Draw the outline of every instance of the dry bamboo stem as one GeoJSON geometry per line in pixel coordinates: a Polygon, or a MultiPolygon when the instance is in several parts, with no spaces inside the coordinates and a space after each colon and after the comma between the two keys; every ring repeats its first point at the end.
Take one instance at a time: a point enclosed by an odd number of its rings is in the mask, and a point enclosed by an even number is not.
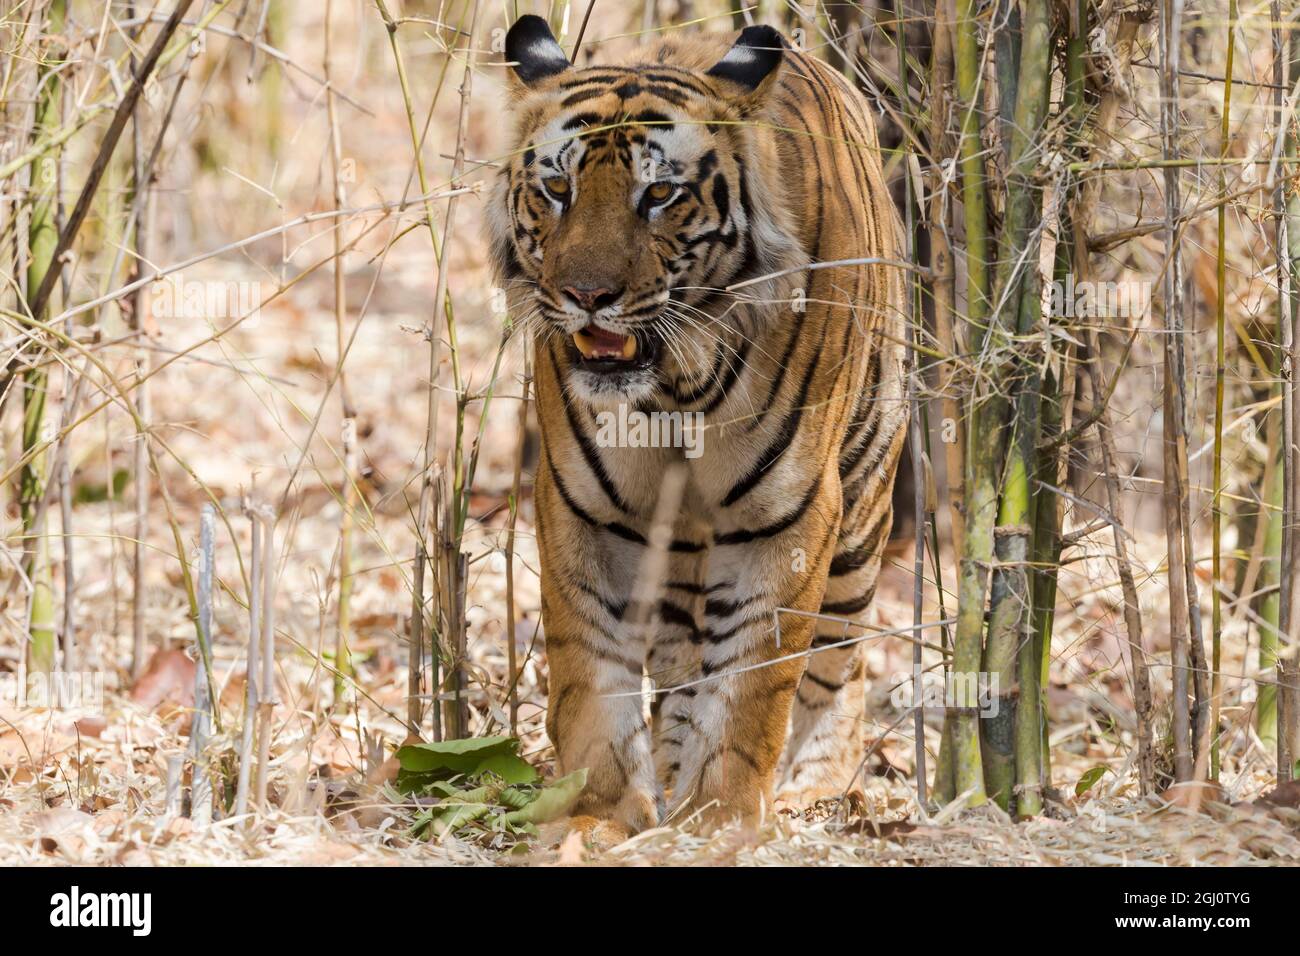
{"type": "MultiPolygon", "coordinates": [[[[1124,618],[1133,671],[1132,678],[1138,741],[1138,774],[1142,795],[1154,792],[1155,753],[1152,741],[1154,709],[1137,592],[1123,529],[1116,523],[1112,528],[1116,562],[1124,600],[1124,618]]],[[[1095,428],[1102,459],[1102,467],[1110,513],[1119,519],[1122,503],[1108,412],[1104,406],[1099,409],[1095,428]]],[[[1089,349],[1094,398],[1100,402],[1100,396],[1107,394],[1099,337],[1095,330],[1090,330],[1089,349]]]]}
{"type": "Polygon", "coordinates": [[[531,379],[531,365],[529,343],[524,342],[524,371],[517,417],[516,443],[505,551],[506,570],[506,623],[508,707],[510,735],[516,736],[518,719],[518,672],[516,640],[518,617],[515,595],[514,565],[516,528],[522,482],[523,461],[526,448],[529,394],[531,379]]]}
{"type": "MultiPolygon", "coordinates": [[[[922,653],[921,645],[924,599],[924,573],[926,549],[926,504],[925,449],[922,428],[922,413],[916,351],[924,321],[922,294],[919,276],[911,275],[906,286],[908,293],[908,324],[905,363],[907,371],[907,397],[909,413],[909,444],[913,478],[913,594],[914,642],[912,647],[914,775],[918,806],[924,808],[928,803],[922,653]]],[[[915,220],[918,197],[914,196],[913,177],[905,175],[904,225],[907,260],[916,262],[918,228],[915,220]]],[[[907,114],[911,109],[911,77],[905,29],[896,30],[899,52],[899,95],[902,113],[907,114]]],[[[904,158],[909,163],[916,161],[915,153],[904,158]]],[[[850,54],[845,53],[844,58],[847,66],[850,54]]]]}
{"type": "MultiPolygon", "coordinates": [[[[965,430],[958,425],[962,418],[957,357],[960,351],[954,329],[956,279],[953,252],[949,232],[952,200],[945,180],[944,163],[936,161],[931,166],[929,225],[931,281],[935,333],[940,349],[951,358],[939,374],[938,390],[941,397],[942,429],[950,522],[950,539],[953,555],[962,553],[964,485],[965,430]]],[[[953,62],[952,44],[953,0],[939,0],[936,4],[929,89],[930,111],[930,153],[937,158],[951,156],[954,149],[949,132],[953,62]]],[[[955,769],[953,761],[952,714],[945,714],[933,789],[938,802],[948,804],[955,796],[955,769]]],[[[936,562],[936,584],[942,598],[943,581],[936,562]]],[[[937,529],[933,536],[937,543],[937,529]]]]}
{"type": "MultiPolygon", "coordinates": [[[[1295,585],[1297,552],[1300,548],[1300,536],[1297,532],[1297,514],[1300,509],[1300,461],[1297,447],[1300,413],[1296,368],[1298,347],[1295,323],[1300,316],[1300,192],[1289,177],[1284,179],[1284,242],[1280,249],[1286,260],[1279,260],[1279,271],[1285,274],[1285,292],[1279,330],[1282,407],[1282,499],[1279,598],[1279,647],[1277,655],[1278,781],[1285,782],[1293,779],[1297,754],[1300,749],[1300,701],[1297,697],[1296,627],[1300,620],[1300,590],[1295,585]]],[[[1300,146],[1293,114],[1279,116],[1280,130],[1285,123],[1284,157],[1292,162],[1300,158],[1300,146]]],[[[1287,83],[1300,82],[1300,39],[1292,29],[1288,40],[1287,83]]]]}
{"type": "MultiPolygon", "coordinates": [[[[1184,409],[1182,399],[1184,376],[1178,344],[1182,336],[1182,275],[1178,233],[1173,223],[1179,212],[1178,167],[1165,166],[1166,257],[1163,302],[1164,341],[1163,346],[1163,503],[1166,526],[1171,642],[1173,665],[1173,715],[1175,778],[1180,782],[1192,780],[1194,761],[1191,715],[1189,709],[1191,646],[1189,608],[1194,590],[1189,591],[1185,575],[1187,534],[1183,524],[1183,501],[1185,465],[1184,409]]],[[[1182,0],[1163,0],[1160,11],[1160,32],[1162,99],[1160,119],[1163,159],[1172,159],[1176,150],[1178,89],[1177,71],[1180,51],[1182,0]]]]}
{"type": "Polygon", "coordinates": [[[259,699],[258,690],[258,670],[260,662],[261,592],[262,565],[260,517],[256,508],[246,502],[245,511],[250,521],[251,541],[250,581],[248,590],[249,634],[246,657],[246,675],[245,702],[239,751],[239,765],[234,813],[238,818],[248,813],[248,795],[253,763],[253,748],[259,699]]]}
{"type": "MultiPolygon", "coordinates": [[[[422,718],[420,698],[425,609],[424,586],[425,569],[431,555],[437,560],[442,551],[439,541],[428,542],[430,518],[440,508],[431,499],[435,480],[438,425],[437,407],[441,341],[439,314],[445,316],[452,363],[453,382],[457,395],[461,393],[459,358],[446,274],[444,253],[454,216],[455,202],[449,196],[443,239],[439,241],[430,204],[425,202],[427,223],[438,264],[438,277],[433,316],[428,329],[429,355],[425,438],[419,502],[417,513],[408,668],[408,732],[418,734],[422,718]]],[[[397,37],[397,24],[389,14],[384,0],[374,0],[387,29],[405,109],[416,168],[422,192],[428,194],[428,181],[420,149],[422,140],[416,128],[410,85],[397,37]]],[[[453,186],[463,173],[464,160],[463,141],[466,127],[469,84],[472,74],[472,40],[478,16],[478,2],[474,1],[465,73],[462,85],[456,156],[453,166],[453,186]]],[[[440,684],[437,650],[439,639],[436,633],[431,636],[431,687],[435,702],[432,708],[434,739],[442,739],[437,701],[440,684]]]]}
{"type": "MultiPolygon", "coordinates": [[[[930,224],[931,272],[935,331],[940,349],[953,360],[944,365],[939,384],[943,418],[952,424],[952,441],[944,441],[951,530],[951,542],[954,553],[960,553],[964,520],[964,430],[955,426],[961,419],[961,404],[957,395],[963,384],[958,380],[960,365],[955,359],[962,351],[954,329],[955,289],[956,279],[949,230],[951,207],[950,191],[945,186],[943,164],[937,163],[932,166],[930,224]]],[[[936,9],[929,97],[931,114],[930,147],[935,156],[948,156],[951,137],[948,131],[950,92],[952,81],[951,0],[940,0],[936,9]]]]}
{"type": "Polygon", "coordinates": [[[275,563],[274,540],[275,514],[268,508],[263,511],[262,596],[262,622],[260,632],[260,648],[262,657],[258,701],[259,733],[256,784],[256,804],[259,812],[264,815],[269,811],[268,800],[270,750],[273,727],[273,709],[278,700],[275,677],[275,631],[274,627],[275,563]]]}
{"type": "MultiPolygon", "coordinates": [[[[353,672],[350,658],[353,538],[357,498],[356,479],[356,421],[342,366],[345,360],[345,331],[347,304],[344,268],[343,229],[345,224],[340,220],[333,225],[333,281],[337,374],[342,414],[342,446],[344,465],[341,493],[342,511],[339,536],[340,543],[337,622],[333,681],[335,706],[345,709],[349,706],[349,681],[353,672]]],[[[341,172],[343,161],[335,92],[331,80],[332,0],[327,0],[324,15],[324,46],[323,69],[327,90],[326,103],[330,134],[331,170],[335,211],[347,207],[346,191],[341,172]]]]}
{"type": "Polygon", "coordinates": [[[194,683],[194,708],[191,720],[190,743],[190,758],[192,762],[191,817],[197,826],[202,827],[210,823],[212,815],[212,779],[206,750],[211,736],[211,712],[216,703],[209,694],[212,654],[212,594],[214,559],[214,536],[215,512],[210,502],[202,506],[200,525],[200,554],[197,586],[198,608],[198,624],[196,644],[196,667],[194,683]]]}
{"type": "MultiPolygon", "coordinates": [[[[1210,757],[1210,779],[1219,780],[1220,760],[1219,734],[1221,699],[1222,620],[1220,586],[1223,581],[1222,559],[1223,491],[1223,441],[1226,363],[1226,205],[1220,205],[1217,217],[1216,282],[1217,287],[1216,318],[1215,407],[1213,458],[1212,598],[1212,649],[1211,724],[1213,739],[1210,757]]],[[[1229,0],[1225,75],[1220,134],[1220,160],[1226,159],[1229,142],[1237,8],[1237,0],[1229,0]]],[[[1227,191],[1225,167],[1220,166],[1218,177],[1219,192],[1222,197],[1227,191]]]]}

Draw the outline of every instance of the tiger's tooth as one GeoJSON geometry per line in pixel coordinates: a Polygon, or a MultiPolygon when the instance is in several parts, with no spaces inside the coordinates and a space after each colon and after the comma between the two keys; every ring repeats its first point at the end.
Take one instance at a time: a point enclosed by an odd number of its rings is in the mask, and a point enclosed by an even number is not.
{"type": "Polygon", "coordinates": [[[622,348],[622,358],[625,360],[631,360],[636,356],[638,347],[636,337],[632,335],[625,336],[622,348]]]}
{"type": "Polygon", "coordinates": [[[573,333],[573,338],[575,345],[584,358],[591,358],[594,350],[592,340],[590,335],[584,331],[580,331],[573,333]]]}

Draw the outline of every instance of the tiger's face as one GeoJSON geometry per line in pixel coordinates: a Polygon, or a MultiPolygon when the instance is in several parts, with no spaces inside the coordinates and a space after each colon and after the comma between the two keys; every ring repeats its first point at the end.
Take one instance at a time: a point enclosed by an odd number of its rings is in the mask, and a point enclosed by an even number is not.
{"type": "Polygon", "coordinates": [[[569,358],[567,387],[572,395],[596,404],[649,399],[669,380],[690,376],[696,366],[711,359],[726,309],[719,289],[743,275],[757,274],[774,260],[763,240],[774,231],[755,202],[745,164],[743,119],[762,95],[782,60],[779,36],[765,49],[738,45],[708,72],[663,66],[569,68],[567,58],[540,17],[522,17],[509,32],[505,50],[514,67],[518,147],[499,177],[492,216],[497,268],[537,329],[564,338],[569,358]]]}

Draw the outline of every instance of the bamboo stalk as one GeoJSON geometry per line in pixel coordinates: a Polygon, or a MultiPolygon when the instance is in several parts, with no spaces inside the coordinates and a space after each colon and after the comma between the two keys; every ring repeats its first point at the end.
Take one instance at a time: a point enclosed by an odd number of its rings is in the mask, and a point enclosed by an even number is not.
{"type": "Polygon", "coordinates": [[[262,575],[261,535],[260,518],[256,507],[246,503],[245,510],[250,522],[251,538],[250,582],[248,590],[249,634],[246,657],[245,688],[245,703],[239,752],[239,764],[234,815],[242,818],[248,811],[248,795],[253,763],[253,748],[259,699],[258,688],[258,670],[260,663],[260,646],[262,575]]]}
{"type": "MultiPolygon", "coordinates": [[[[1279,338],[1282,399],[1282,470],[1283,500],[1280,578],[1279,585],[1279,647],[1277,655],[1278,703],[1278,782],[1288,782],[1294,777],[1296,757],[1300,749],[1300,700],[1297,695],[1296,627],[1300,620],[1300,589],[1295,588],[1295,563],[1300,554],[1300,536],[1297,532],[1297,514],[1300,509],[1300,462],[1297,458],[1300,427],[1300,413],[1296,364],[1300,347],[1295,326],[1300,314],[1300,193],[1291,177],[1285,177],[1283,191],[1285,198],[1285,269],[1279,261],[1279,271],[1285,273],[1286,293],[1280,319],[1279,338]]],[[[1293,114],[1278,118],[1285,123],[1284,156],[1292,162],[1300,160],[1300,146],[1293,114]]],[[[1288,40],[1287,83],[1300,82],[1300,39],[1292,29],[1288,40]]]]}
{"type": "Polygon", "coordinates": [[[268,810],[269,769],[274,707],[278,701],[275,677],[275,646],[274,601],[276,581],[274,543],[275,515],[268,507],[263,513],[262,568],[262,619],[260,631],[261,670],[258,698],[258,755],[256,781],[256,805],[260,813],[266,814],[268,810]]]}
{"type": "Polygon", "coordinates": [[[215,512],[211,503],[205,503],[201,509],[200,530],[200,551],[197,588],[198,606],[198,626],[196,636],[196,666],[194,682],[194,704],[190,733],[190,759],[192,764],[191,817],[199,827],[209,825],[212,815],[212,783],[207,751],[211,735],[211,713],[216,701],[209,695],[212,636],[212,598],[215,512]]]}
{"type": "MultiPolygon", "coordinates": [[[[940,367],[938,389],[944,426],[941,436],[944,446],[952,554],[961,554],[963,533],[965,430],[958,426],[962,418],[959,375],[961,366],[957,359],[962,350],[958,344],[954,323],[956,279],[950,229],[952,199],[944,181],[943,163],[937,161],[931,166],[929,225],[931,288],[936,341],[949,360],[940,367]]],[[[929,148],[933,157],[950,156],[951,140],[948,129],[953,73],[952,29],[954,0],[937,0],[935,11],[928,96],[930,113],[929,148]]],[[[953,714],[945,712],[933,789],[936,800],[945,805],[955,798],[955,766],[953,760],[953,714]]],[[[943,579],[937,565],[938,538],[936,528],[932,532],[937,587],[942,601],[943,579]]],[[[945,663],[945,676],[951,668],[945,663]]]]}
{"type": "MultiPolygon", "coordinates": [[[[464,452],[465,413],[467,394],[461,380],[459,353],[455,325],[449,312],[447,326],[448,342],[456,400],[456,428],[452,451],[451,494],[448,511],[451,522],[443,531],[450,530],[451,536],[443,538],[447,585],[452,589],[448,602],[453,614],[446,622],[452,636],[451,645],[454,657],[454,672],[451,677],[458,738],[469,735],[469,721],[465,666],[467,658],[467,627],[464,615],[467,604],[467,555],[462,552],[463,532],[468,513],[470,473],[467,469],[464,452]]],[[[465,66],[459,91],[459,105],[451,184],[457,185],[463,177],[475,54],[474,43],[479,14],[479,1],[473,0],[465,57],[465,66]]],[[[441,301],[449,294],[446,255],[454,230],[456,205],[453,198],[448,203],[441,246],[438,250],[438,286],[434,302],[441,301]]],[[[494,381],[501,354],[498,350],[493,376],[494,381]]],[[[488,414],[486,404],[482,415],[488,414]]]]}
{"type": "MultiPolygon", "coordinates": [[[[1124,600],[1124,617],[1133,671],[1132,680],[1138,743],[1138,774],[1141,793],[1147,795],[1154,791],[1155,760],[1156,756],[1152,741],[1154,709],[1138,596],[1123,530],[1118,524],[1112,527],[1116,562],[1124,600]]],[[[1102,469],[1106,488],[1108,508],[1113,516],[1119,517],[1122,503],[1108,410],[1101,408],[1095,428],[1102,459],[1102,469]]],[[[1106,393],[1099,336],[1093,329],[1088,337],[1094,397],[1106,393]]]]}
{"type": "MultiPolygon", "coordinates": [[[[921,420],[920,373],[917,367],[916,348],[924,322],[922,291],[919,276],[911,274],[907,286],[909,292],[909,318],[905,358],[909,420],[909,444],[913,481],[913,643],[912,648],[914,776],[918,806],[924,808],[928,803],[925,739],[925,713],[922,651],[926,538],[926,474],[921,420]]],[[[917,200],[911,175],[904,175],[904,224],[907,259],[916,262],[918,229],[915,219],[917,200]]],[[[910,112],[911,86],[905,28],[897,29],[899,53],[900,110],[904,113],[910,112]]],[[[915,154],[909,153],[904,162],[915,162],[915,154]]]]}
{"type": "MultiPolygon", "coordinates": [[[[1032,753],[1022,758],[1038,767],[1037,675],[1018,674],[1020,659],[1033,660],[1027,563],[1031,538],[1031,479],[1038,436],[1038,380],[1032,356],[1013,365],[1014,409],[994,538],[995,562],[992,578],[988,635],[983,666],[998,703],[997,712],[981,720],[985,787],[1003,809],[1011,810],[1017,758],[1019,696],[1024,680],[1031,680],[1034,697],[1029,703],[1034,731],[1032,753]]],[[[1012,325],[1025,340],[1039,319],[1041,292],[1038,280],[1038,230],[1031,228],[1036,212],[1041,215],[1041,193],[1033,181],[1041,153],[1036,144],[1046,113],[1051,66],[1050,9],[1044,4],[1031,4],[1025,12],[1013,121],[1011,125],[1006,213],[997,274],[994,348],[1002,344],[1001,330],[1012,325]]],[[[1024,794],[1031,813],[1039,809],[1038,774],[1025,766],[1032,789],[1024,794]]],[[[987,399],[985,408],[1000,418],[1005,415],[1006,400],[998,396],[987,399]]],[[[991,472],[983,480],[997,479],[991,472]]]]}
{"type": "MultiPolygon", "coordinates": [[[[1192,780],[1194,767],[1194,744],[1190,703],[1192,655],[1190,604],[1194,594],[1183,572],[1188,566],[1185,551],[1187,536],[1183,521],[1183,496],[1185,492],[1185,419],[1182,392],[1185,380],[1179,347],[1182,337],[1182,277],[1179,237],[1174,223],[1179,211],[1179,187],[1177,167],[1165,166],[1164,179],[1166,227],[1163,308],[1163,480],[1162,497],[1166,527],[1171,643],[1173,666],[1173,719],[1175,778],[1179,783],[1192,780]]],[[[1163,0],[1160,9],[1160,36],[1162,99],[1160,118],[1163,160],[1171,160],[1176,149],[1178,89],[1177,71],[1180,52],[1182,0],[1163,0]]]]}
{"type": "MultiPolygon", "coordinates": [[[[340,544],[337,621],[333,679],[335,707],[345,710],[349,707],[349,682],[353,672],[350,654],[353,542],[357,496],[356,414],[351,402],[343,369],[345,357],[345,332],[347,305],[344,265],[343,220],[337,220],[333,226],[333,282],[337,375],[342,413],[342,446],[344,469],[340,498],[342,506],[339,537],[340,544]]],[[[327,0],[324,13],[324,41],[323,72],[327,89],[326,103],[330,134],[330,150],[334,208],[338,211],[347,207],[346,189],[341,174],[343,157],[335,94],[331,78],[332,0],[327,0]]],[[[254,66],[250,58],[250,74],[254,66]]],[[[264,5],[262,19],[267,15],[264,5]]]]}
{"type": "MultiPolygon", "coordinates": [[[[950,232],[951,198],[943,180],[942,163],[934,163],[931,180],[930,238],[932,287],[935,331],[940,348],[949,358],[941,374],[939,387],[943,417],[953,424],[951,441],[945,440],[945,456],[951,530],[951,544],[954,553],[960,553],[964,520],[964,430],[955,426],[961,419],[959,355],[963,350],[954,326],[956,280],[950,232]]],[[[953,70],[951,0],[940,0],[936,8],[929,96],[931,113],[930,150],[936,156],[947,156],[950,137],[947,128],[953,70]]]]}
{"type": "MultiPolygon", "coordinates": [[[[46,494],[48,450],[32,456],[20,471],[19,500],[25,550],[29,547],[24,569],[30,584],[28,619],[29,643],[26,652],[28,673],[51,673],[55,666],[55,613],[47,519],[41,506],[46,494]]],[[[27,308],[37,322],[45,318],[45,305],[37,291],[58,276],[56,208],[58,203],[58,163],[54,157],[32,160],[29,185],[31,209],[28,228],[27,308]]],[[[37,67],[37,97],[32,130],[33,141],[49,133],[59,122],[63,92],[62,59],[54,57],[53,46],[63,43],[66,0],[51,0],[44,19],[44,34],[50,40],[37,67]]],[[[41,446],[48,437],[45,413],[48,390],[48,372],[38,364],[21,375],[23,416],[22,437],[24,455],[41,446]]]]}
{"type": "MultiPolygon", "coordinates": [[[[1280,588],[1284,561],[1287,557],[1285,525],[1290,494],[1287,443],[1290,423],[1285,413],[1287,391],[1284,378],[1285,350],[1284,330],[1289,316],[1288,297],[1290,269],[1285,268],[1287,241],[1287,218],[1285,214],[1284,178],[1279,176],[1275,178],[1273,194],[1277,288],[1276,337],[1278,345],[1275,351],[1276,391],[1282,403],[1281,423],[1271,426],[1277,440],[1274,471],[1275,487],[1267,489],[1267,498],[1278,503],[1278,511],[1270,516],[1270,524],[1266,532],[1266,561],[1263,574],[1266,581],[1273,553],[1277,555],[1278,593],[1274,620],[1280,627],[1284,621],[1280,588]]],[[[1284,51],[1282,38],[1280,4],[1275,0],[1270,5],[1274,92],[1273,103],[1276,120],[1275,136],[1279,141],[1286,136],[1286,120],[1283,108],[1284,51]]],[[[1285,726],[1285,695],[1275,689],[1272,697],[1278,780],[1284,780],[1287,744],[1280,729],[1285,726]]],[[[1266,660],[1272,667],[1274,680],[1283,677],[1285,665],[1277,657],[1281,635],[1280,631],[1272,633],[1261,632],[1260,664],[1262,669],[1261,680],[1267,680],[1266,660]]]]}
{"type": "Polygon", "coordinates": [[[529,395],[531,380],[531,368],[529,344],[524,342],[524,372],[517,415],[516,442],[505,550],[506,570],[506,634],[509,729],[511,736],[518,736],[518,670],[516,640],[518,617],[515,595],[514,562],[516,528],[522,481],[523,461],[526,447],[529,395]]]}
{"type": "MultiPolygon", "coordinates": [[[[1222,612],[1219,586],[1223,580],[1222,560],[1223,490],[1223,441],[1226,359],[1226,205],[1220,205],[1217,216],[1216,281],[1217,286],[1216,319],[1215,405],[1213,459],[1212,594],[1212,660],[1211,713],[1212,745],[1210,759],[1210,779],[1218,782],[1220,768],[1219,730],[1221,702],[1222,612]]],[[[1227,34],[1227,49],[1220,135],[1220,160],[1226,159],[1229,142],[1236,25],[1238,7],[1237,0],[1229,0],[1227,34]]],[[[1220,166],[1218,177],[1219,194],[1225,196],[1227,189],[1225,166],[1220,166]]]]}
{"type": "MultiPolygon", "coordinates": [[[[428,542],[430,520],[440,507],[431,500],[438,469],[436,465],[438,425],[437,404],[441,359],[439,307],[445,320],[452,367],[453,385],[458,396],[462,393],[454,316],[448,291],[444,254],[455,207],[454,196],[449,196],[443,240],[438,237],[430,202],[425,202],[426,221],[438,266],[438,277],[434,313],[428,329],[429,353],[425,436],[416,532],[408,658],[408,732],[418,734],[422,718],[420,699],[425,608],[424,583],[426,565],[432,555],[435,561],[443,551],[438,541],[428,542]]],[[[397,35],[397,24],[389,14],[384,0],[374,0],[387,29],[403,100],[421,192],[427,196],[430,191],[420,148],[422,140],[416,127],[410,86],[397,35]]],[[[467,121],[468,85],[472,76],[472,53],[467,55],[465,75],[462,84],[457,147],[452,179],[453,185],[463,174],[464,161],[463,142],[467,121]]],[[[441,684],[438,657],[439,637],[435,632],[431,637],[431,687],[436,697],[432,708],[434,739],[441,739],[440,712],[435,700],[441,684]]],[[[477,22],[479,4],[474,1],[469,34],[472,39],[477,22]]]]}
{"type": "Polygon", "coordinates": [[[76,640],[76,628],[75,611],[76,572],[74,556],[74,538],[72,488],[71,470],[65,454],[61,459],[58,476],[60,511],[60,527],[62,538],[63,595],[62,622],[63,670],[72,674],[79,669],[79,655],[76,640]]]}
{"type": "MultiPolygon", "coordinates": [[[[146,624],[147,594],[145,582],[146,545],[149,525],[150,481],[148,449],[144,435],[139,435],[133,447],[132,464],[133,498],[132,571],[132,674],[136,679],[142,675],[148,662],[148,644],[146,624]]],[[[132,114],[131,208],[133,221],[136,278],[145,279],[151,270],[149,254],[149,225],[152,209],[152,168],[145,156],[141,111],[136,108],[132,114]]],[[[135,371],[138,382],[136,401],[139,414],[146,423],[152,418],[151,389],[149,383],[152,354],[141,346],[134,354],[135,371]]],[[[147,332],[146,311],[149,307],[148,285],[141,285],[131,297],[131,327],[140,345],[147,332]]],[[[137,69],[133,55],[129,65],[133,75],[137,69]]],[[[134,14],[133,4],[127,9],[128,18],[134,14]]],[[[144,24],[137,29],[142,33],[144,24]]]]}
{"type": "MultiPolygon", "coordinates": [[[[1075,374],[1071,347],[1067,344],[1058,368],[1041,377],[1039,412],[1040,440],[1035,449],[1030,587],[1031,600],[1028,644],[1032,642],[1032,656],[1024,646],[1017,664],[1021,686],[1017,731],[1017,782],[1029,802],[1022,810],[1035,812],[1041,808],[1041,794],[1050,785],[1051,767],[1047,714],[1042,692],[1049,682],[1059,568],[1062,548],[1061,530],[1063,499],[1046,486],[1064,486],[1069,476],[1064,453],[1078,428],[1074,422],[1066,429],[1074,393],[1075,374]],[[1029,754],[1035,732],[1039,739],[1036,756],[1029,754]],[[1031,713],[1022,709],[1025,700],[1030,700],[1031,713]],[[1034,673],[1023,673],[1032,661],[1034,673]]],[[[1079,0],[1071,7],[1064,65],[1065,85],[1062,107],[1072,147],[1082,148],[1087,111],[1084,97],[1089,0],[1079,0]]],[[[1087,273],[1087,255],[1075,238],[1074,208],[1080,201],[1078,182],[1072,178],[1057,184],[1057,225],[1053,264],[1053,281],[1064,283],[1072,272],[1080,279],[1087,273]]]]}
{"type": "MultiPolygon", "coordinates": [[[[997,505],[994,475],[1001,456],[1002,423],[995,411],[972,397],[969,425],[971,438],[968,443],[966,521],[959,570],[958,610],[954,639],[952,676],[955,684],[949,699],[954,708],[953,751],[956,790],[967,795],[967,804],[974,807],[986,802],[977,714],[979,702],[975,683],[980,672],[988,569],[993,553],[992,530],[997,505]]],[[[985,175],[979,131],[980,40],[974,0],[957,0],[955,26],[955,67],[957,100],[961,115],[959,147],[964,213],[966,221],[967,317],[972,348],[983,345],[989,308],[989,237],[987,221],[985,175]]]]}

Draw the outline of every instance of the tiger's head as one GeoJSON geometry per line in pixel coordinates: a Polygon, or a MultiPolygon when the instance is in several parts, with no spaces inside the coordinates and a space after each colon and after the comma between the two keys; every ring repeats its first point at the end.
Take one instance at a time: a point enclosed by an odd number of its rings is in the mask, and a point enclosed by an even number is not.
{"type": "MultiPolygon", "coordinates": [[[[566,388],[575,397],[594,404],[647,400],[668,383],[692,379],[711,361],[721,335],[762,320],[785,295],[779,278],[747,289],[744,301],[722,290],[726,285],[784,269],[802,261],[768,151],[755,121],[780,72],[786,49],[780,35],[769,27],[750,27],[720,59],[691,65],[690,49],[662,53],[644,65],[574,68],[542,18],[525,15],[506,35],[516,146],[497,179],[490,215],[494,263],[516,313],[524,315],[535,331],[564,337],[569,357],[566,388]]],[[[695,59],[719,53],[709,45],[696,52],[695,59]]]]}

